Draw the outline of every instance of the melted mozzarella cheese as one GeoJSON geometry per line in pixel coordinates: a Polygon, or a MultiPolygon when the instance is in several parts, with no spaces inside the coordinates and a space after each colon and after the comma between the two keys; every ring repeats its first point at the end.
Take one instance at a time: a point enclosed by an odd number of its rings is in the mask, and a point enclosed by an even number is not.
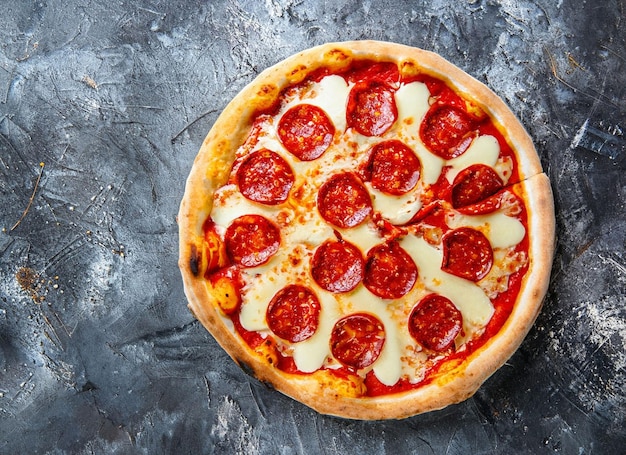
{"type": "Polygon", "coordinates": [[[501,179],[504,185],[507,185],[512,174],[513,166],[513,160],[509,157],[500,157],[497,161],[493,168],[501,179]]]}
{"type": "Polygon", "coordinates": [[[267,308],[274,295],[284,287],[295,282],[302,285],[311,287],[309,270],[310,266],[311,249],[299,244],[294,244],[286,240],[277,253],[267,262],[258,266],[243,269],[245,285],[240,316],[240,321],[245,330],[256,331],[268,330],[268,326],[265,317],[267,308]]]}
{"type": "Polygon", "coordinates": [[[474,139],[472,143],[464,153],[457,157],[447,161],[446,165],[450,167],[449,171],[447,172],[446,177],[451,184],[460,171],[474,164],[484,164],[493,167],[496,163],[498,159],[500,151],[499,143],[495,137],[488,135],[483,135],[474,139]]]}
{"type": "Polygon", "coordinates": [[[374,246],[382,242],[384,240],[378,235],[378,231],[370,222],[365,222],[354,228],[348,229],[337,229],[343,239],[355,245],[362,251],[364,255],[374,246]]]}
{"type": "Polygon", "coordinates": [[[424,239],[409,235],[400,241],[401,245],[414,259],[418,268],[419,274],[427,289],[442,295],[452,301],[462,314],[464,323],[471,325],[467,328],[471,330],[471,326],[484,326],[490,319],[494,311],[493,305],[482,289],[474,283],[442,271],[440,267],[443,260],[443,252],[429,245],[424,239]]]}
{"type": "Polygon", "coordinates": [[[342,76],[335,75],[330,75],[322,79],[317,85],[315,98],[306,101],[323,109],[332,121],[337,131],[343,133],[346,128],[346,110],[347,100],[351,87],[342,76]]]}
{"type": "MultiPolygon", "coordinates": [[[[253,151],[264,149],[268,149],[279,153],[283,158],[287,158],[287,153],[282,144],[279,140],[276,134],[274,129],[271,129],[271,134],[264,134],[258,137],[258,141],[253,151]]],[[[288,162],[293,168],[293,160],[289,159],[288,162]]]]}
{"type": "Polygon", "coordinates": [[[268,263],[249,269],[254,275],[254,281],[253,285],[247,288],[244,296],[240,313],[240,321],[243,328],[249,331],[264,331],[268,329],[267,323],[265,317],[268,304],[277,292],[289,283],[288,281],[289,275],[281,273],[282,265],[288,260],[286,251],[279,251],[268,263]]]}
{"type": "Polygon", "coordinates": [[[410,124],[419,125],[430,106],[429,103],[430,93],[426,85],[420,82],[414,82],[403,85],[396,91],[395,98],[398,114],[398,118],[400,122],[410,124]]]}
{"type": "Polygon", "coordinates": [[[441,158],[431,153],[423,144],[419,136],[419,126],[430,106],[429,103],[430,92],[425,84],[418,82],[414,82],[401,86],[396,93],[396,103],[398,111],[398,118],[396,124],[396,128],[400,130],[394,132],[415,152],[419,159],[422,166],[421,177],[425,184],[434,184],[438,179],[444,165],[445,161],[441,158]]]}
{"type": "Polygon", "coordinates": [[[431,185],[437,182],[445,163],[445,160],[431,153],[423,144],[420,139],[412,143],[412,148],[420,160],[422,167],[422,178],[425,183],[431,185]]]}
{"type": "Polygon", "coordinates": [[[397,196],[384,193],[373,188],[370,183],[365,183],[368,191],[372,197],[372,202],[374,210],[380,213],[387,220],[393,224],[397,225],[401,225],[409,222],[422,206],[420,195],[419,186],[413,190],[403,195],[397,196]]]}
{"type": "Polygon", "coordinates": [[[524,225],[516,218],[508,216],[500,211],[484,215],[463,215],[457,212],[450,213],[446,217],[446,223],[453,229],[463,226],[473,227],[482,232],[487,238],[493,248],[506,248],[514,246],[520,243],[524,238],[526,231],[524,225]]]}
{"type": "Polygon", "coordinates": [[[375,315],[383,324],[385,331],[385,341],[379,357],[373,364],[373,369],[376,376],[383,384],[392,385],[396,383],[401,376],[402,370],[400,343],[398,336],[397,322],[392,317],[388,309],[389,302],[370,293],[363,285],[359,285],[352,294],[347,297],[349,307],[352,312],[363,312],[375,315]]]}
{"type": "Polygon", "coordinates": [[[329,342],[333,328],[336,322],[341,316],[337,302],[333,295],[325,293],[318,288],[316,293],[320,301],[321,309],[318,329],[312,337],[302,342],[293,345],[293,355],[294,361],[299,370],[305,372],[313,372],[321,368],[326,360],[331,355],[329,342]]]}
{"type": "Polygon", "coordinates": [[[214,201],[214,209],[211,214],[213,221],[218,225],[226,227],[235,219],[243,215],[254,214],[267,217],[268,213],[277,213],[278,209],[275,207],[270,207],[255,203],[245,198],[234,184],[229,184],[217,190],[214,201]]]}
{"type": "Polygon", "coordinates": [[[291,248],[295,245],[302,244],[312,246],[317,246],[334,236],[332,227],[325,222],[319,214],[319,212],[315,209],[299,217],[300,223],[294,228],[290,230],[286,240],[287,248],[291,248]]]}

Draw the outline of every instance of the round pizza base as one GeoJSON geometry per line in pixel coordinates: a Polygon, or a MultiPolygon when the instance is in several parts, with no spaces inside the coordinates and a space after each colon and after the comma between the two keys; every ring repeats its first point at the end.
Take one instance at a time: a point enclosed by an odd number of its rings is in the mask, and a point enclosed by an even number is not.
{"type": "Polygon", "coordinates": [[[551,189],[531,140],[523,127],[502,100],[483,84],[434,53],[398,44],[374,41],[352,41],[326,44],[299,53],[265,70],[228,104],[208,134],[196,158],[188,178],[178,217],[180,241],[179,265],[189,306],[194,315],[211,333],[228,354],[245,370],[272,387],[321,413],[355,419],[398,419],[441,408],[465,400],[514,353],[530,329],[539,311],[548,286],[554,246],[554,210],[551,189]],[[528,214],[529,264],[513,311],[500,331],[486,343],[461,362],[441,368],[442,372],[426,385],[410,391],[378,397],[351,397],[332,387],[332,376],[321,371],[311,374],[288,374],[267,363],[264,357],[257,355],[233,332],[230,321],[220,312],[203,276],[208,260],[205,250],[203,225],[212,210],[213,193],[227,181],[239,145],[246,139],[254,113],[271,106],[284,88],[300,82],[312,72],[322,67],[338,71],[349,67],[354,58],[396,62],[402,74],[426,73],[443,80],[460,94],[478,104],[504,132],[517,157],[520,183],[528,214]]]}

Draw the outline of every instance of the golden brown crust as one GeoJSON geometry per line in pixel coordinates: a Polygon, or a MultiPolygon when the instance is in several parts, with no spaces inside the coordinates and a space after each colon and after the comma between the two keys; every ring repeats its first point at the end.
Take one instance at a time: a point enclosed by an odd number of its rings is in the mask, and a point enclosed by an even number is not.
{"type": "Polygon", "coordinates": [[[228,104],[207,136],[192,167],[178,217],[180,240],[179,264],[190,309],[198,320],[209,330],[220,344],[243,368],[287,395],[325,414],[357,419],[378,419],[401,418],[444,407],[464,400],[473,394],[484,381],[512,355],[530,329],[539,310],[548,285],[554,245],[554,214],[551,190],[530,138],[503,101],[490,90],[455,66],[433,53],[397,44],[371,41],[357,41],[323,45],[297,54],[264,71],[228,104]],[[313,71],[321,67],[339,70],[349,66],[353,58],[365,58],[373,60],[394,60],[405,75],[419,70],[445,80],[459,92],[475,102],[495,120],[505,133],[517,155],[521,185],[528,211],[529,267],[512,314],[497,335],[459,364],[447,366],[446,371],[424,387],[398,394],[372,398],[358,397],[362,386],[358,377],[342,383],[340,392],[327,385],[334,377],[321,371],[309,375],[287,374],[273,367],[268,361],[272,355],[270,346],[254,352],[232,332],[229,319],[218,310],[217,293],[211,293],[211,284],[203,277],[208,265],[220,260],[220,245],[207,246],[202,226],[212,209],[212,198],[214,191],[226,182],[238,147],[244,140],[253,115],[259,109],[269,108],[284,88],[302,80],[313,71]]]}

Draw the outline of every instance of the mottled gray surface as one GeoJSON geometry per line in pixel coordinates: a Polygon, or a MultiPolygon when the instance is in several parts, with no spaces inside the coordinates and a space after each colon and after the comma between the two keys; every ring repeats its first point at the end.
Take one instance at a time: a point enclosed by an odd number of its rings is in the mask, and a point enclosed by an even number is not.
{"type": "Polygon", "coordinates": [[[0,13],[0,453],[239,453],[246,454],[447,453],[622,453],[626,444],[626,149],[626,5],[624,0],[601,1],[549,0],[370,1],[224,0],[211,2],[150,0],[105,2],[68,0],[2,1],[0,13]],[[175,218],[186,178],[204,136],[227,101],[264,68],[304,48],[330,41],[368,38],[394,41],[434,50],[490,86],[507,101],[534,138],[554,188],[557,211],[558,243],[552,281],[542,314],[518,353],[468,401],[444,410],[396,422],[356,422],[322,416],[261,385],[241,372],[188,312],[177,267],[177,228],[175,218]]]}

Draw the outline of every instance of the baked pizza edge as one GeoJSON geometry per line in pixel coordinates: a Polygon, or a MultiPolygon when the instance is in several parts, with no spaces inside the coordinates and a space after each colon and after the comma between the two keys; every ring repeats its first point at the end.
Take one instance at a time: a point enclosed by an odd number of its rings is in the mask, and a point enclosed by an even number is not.
{"type": "Polygon", "coordinates": [[[178,216],[180,239],[179,264],[190,309],[198,320],[209,330],[224,349],[242,368],[264,382],[321,413],[357,419],[378,419],[401,418],[441,408],[464,400],[473,394],[487,378],[513,354],[532,326],[548,286],[554,243],[554,211],[549,182],[543,173],[531,140],[516,118],[497,95],[453,65],[431,52],[392,43],[367,41],[325,44],[297,54],[264,71],[228,104],[205,139],[191,170],[178,216]],[[520,175],[527,190],[530,266],[513,312],[500,332],[461,365],[423,388],[398,394],[373,398],[350,398],[350,390],[342,396],[327,387],[329,379],[322,374],[292,375],[278,371],[261,356],[251,353],[226,325],[206,287],[203,275],[213,255],[219,255],[220,251],[211,251],[204,246],[203,223],[211,211],[212,195],[227,179],[239,144],[243,141],[250,125],[250,118],[257,110],[269,107],[285,86],[297,83],[319,67],[341,68],[350,64],[352,56],[384,60],[415,61],[419,67],[428,69],[467,96],[481,99],[482,106],[502,125],[516,125],[513,129],[507,128],[507,134],[519,159],[520,175]],[[518,150],[527,150],[527,154],[519,155],[518,150]]]}

